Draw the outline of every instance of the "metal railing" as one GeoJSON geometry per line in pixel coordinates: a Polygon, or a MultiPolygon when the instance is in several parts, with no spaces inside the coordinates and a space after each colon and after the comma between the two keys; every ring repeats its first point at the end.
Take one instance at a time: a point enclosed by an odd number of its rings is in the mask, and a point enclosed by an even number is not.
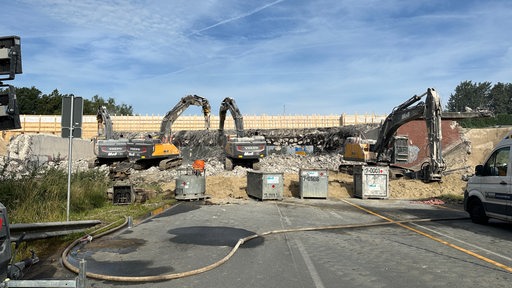
{"type": "Polygon", "coordinates": [[[34,240],[66,235],[79,232],[82,232],[88,228],[101,224],[101,221],[97,220],[85,220],[83,221],[52,222],[42,223],[29,223],[11,224],[10,227],[11,241],[15,241],[25,233],[24,240],[34,240]]]}

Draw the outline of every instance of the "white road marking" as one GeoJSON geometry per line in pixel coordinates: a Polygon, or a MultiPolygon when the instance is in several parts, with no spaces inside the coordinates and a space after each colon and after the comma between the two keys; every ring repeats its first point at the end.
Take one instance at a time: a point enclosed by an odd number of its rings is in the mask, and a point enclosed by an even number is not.
{"type": "Polygon", "coordinates": [[[512,258],[506,256],[486,249],[481,247],[464,241],[442,233],[426,227],[418,224],[412,223],[410,223],[410,224],[428,231],[432,233],[437,234],[452,240],[457,241],[463,244],[487,253],[501,258],[512,262],[512,258]]]}
{"type": "MultiPolygon", "coordinates": [[[[293,240],[292,240],[296,245],[301,255],[308,270],[312,280],[316,288],[323,288],[325,287],[312,261],[303,244],[300,240],[296,239],[295,239],[293,240]]],[[[285,221],[287,225],[291,226],[291,222],[289,218],[284,216],[279,208],[280,207],[276,205],[279,214],[281,219],[285,221]]],[[[293,252],[292,254],[292,259],[293,257],[293,252]]],[[[289,249],[291,248],[289,245],[289,249]]]]}
{"type": "Polygon", "coordinates": [[[316,288],[321,288],[325,287],[313,263],[301,241],[297,240],[294,240],[295,244],[296,244],[301,255],[302,256],[308,270],[316,288]]]}

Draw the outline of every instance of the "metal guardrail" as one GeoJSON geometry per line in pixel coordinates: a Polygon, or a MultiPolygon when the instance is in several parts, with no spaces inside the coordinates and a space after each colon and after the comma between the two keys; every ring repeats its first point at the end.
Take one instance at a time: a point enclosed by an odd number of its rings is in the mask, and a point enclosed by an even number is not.
{"type": "Polygon", "coordinates": [[[85,220],[83,221],[53,222],[41,223],[29,223],[11,224],[10,227],[11,241],[16,241],[21,235],[25,234],[24,239],[25,241],[29,240],[33,240],[44,239],[53,237],[66,235],[78,232],[82,232],[88,228],[101,224],[101,221],[97,220],[85,220]]]}

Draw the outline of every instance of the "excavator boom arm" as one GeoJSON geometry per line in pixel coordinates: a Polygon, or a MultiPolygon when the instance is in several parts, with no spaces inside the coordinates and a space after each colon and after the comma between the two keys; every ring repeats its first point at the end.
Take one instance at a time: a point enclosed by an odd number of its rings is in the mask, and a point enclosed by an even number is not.
{"type": "Polygon", "coordinates": [[[408,122],[421,118],[425,119],[427,128],[429,153],[429,162],[425,163],[422,169],[422,179],[429,181],[440,180],[442,171],[444,170],[445,166],[442,156],[441,147],[442,134],[441,127],[441,105],[440,98],[437,93],[433,88],[429,88],[426,93],[419,96],[415,95],[402,104],[396,107],[393,111],[384,121],[381,127],[377,141],[373,148],[373,152],[377,153],[377,162],[390,162],[390,158],[387,152],[393,136],[400,127],[408,122]],[[427,96],[425,102],[421,102],[417,103],[423,96],[427,96]],[[414,106],[410,106],[416,103],[414,106]]]}
{"type": "Polygon", "coordinates": [[[220,108],[219,113],[220,122],[219,120],[219,135],[222,135],[224,132],[224,124],[226,116],[227,111],[229,110],[234,120],[236,132],[237,137],[244,137],[243,117],[241,113],[234,100],[234,99],[227,97],[222,101],[220,108]]]}
{"type": "Polygon", "coordinates": [[[430,158],[429,161],[424,169],[428,170],[423,173],[427,181],[440,180],[441,178],[441,172],[445,170],[446,166],[443,159],[441,146],[442,140],[441,122],[442,118],[441,116],[442,112],[441,103],[440,99],[436,91],[431,90],[427,97],[425,114],[425,118],[427,125],[427,130],[429,142],[429,154],[430,158]]]}
{"type": "Polygon", "coordinates": [[[171,128],[174,122],[190,105],[201,106],[205,120],[206,129],[209,129],[210,125],[210,118],[211,108],[209,103],[207,99],[196,95],[187,95],[180,100],[175,106],[175,107],[168,112],[164,117],[162,121],[159,135],[160,139],[164,142],[170,138],[171,132],[171,128]]]}
{"type": "Polygon", "coordinates": [[[381,127],[377,141],[374,146],[373,150],[377,155],[377,161],[382,162],[391,161],[387,157],[386,152],[392,140],[392,138],[398,129],[404,124],[413,120],[421,118],[424,114],[425,104],[421,102],[411,107],[409,106],[420,100],[416,95],[410,99],[403,104],[395,108],[391,114],[385,119],[381,127]]]}
{"type": "Polygon", "coordinates": [[[104,137],[104,138],[108,140],[113,138],[113,124],[111,120],[111,118],[105,106],[101,106],[99,107],[98,108],[97,114],[98,132],[98,136],[104,137]]]}

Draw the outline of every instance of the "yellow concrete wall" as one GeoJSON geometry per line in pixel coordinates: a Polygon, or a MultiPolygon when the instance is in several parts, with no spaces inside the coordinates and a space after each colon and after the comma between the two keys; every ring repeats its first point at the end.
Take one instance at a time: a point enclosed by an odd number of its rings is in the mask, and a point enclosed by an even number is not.
{"type": "MultiPolygon", "coordinates": [[[[377,124],[384,120],[386,115],[365,114],[355,115],[280,115],[276,116],[266,115],[243,115],[244,129],[290,129],[335,127],[347,125],[364,124],[377,124]]],[[[61,135],[61,115],[20,115],[22,128],[17,130],[2,131],[2,136],[5,140],[17,134],[28,133],[36,133],[61,135]]],[[[113,124],[114,131],[131,132],[156,132],[160,130],[160,126],[163,116],[157,115],[139,116],[111,116],[113,124]]],[[[200,130],[205,129],[205,123],[203,115],[197,115],[193,116],[180,116],[174,123],[172,127],[172,131],[189,130],[200,130]]],[[[82,138],[87,139],[91,139],[97,135],[97,121],[95,115],[84,115],[82,119],[82,138]]],[[[219,125],[219,116],[212,114],[211,119],[210,129],[217,129],[219,125]]],[[[233,120],[227,115],[224,128],[228,130],[234,128],[233,120]]]]}

